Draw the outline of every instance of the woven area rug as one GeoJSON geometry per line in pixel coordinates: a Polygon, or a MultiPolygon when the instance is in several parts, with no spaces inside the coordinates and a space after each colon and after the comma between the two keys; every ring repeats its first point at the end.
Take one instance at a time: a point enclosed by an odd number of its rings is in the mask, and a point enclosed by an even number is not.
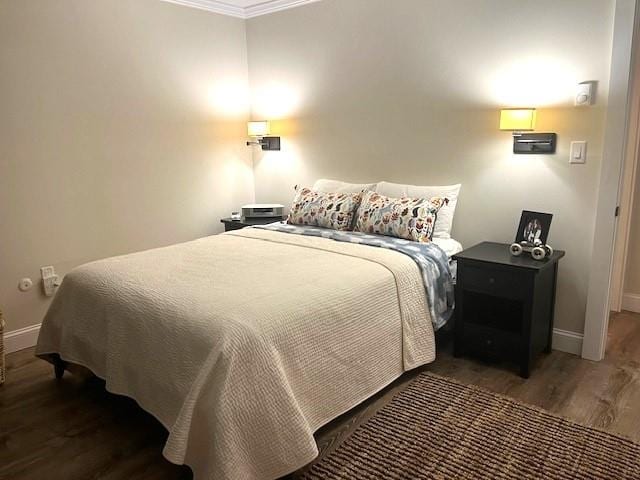
{"type": "Polygon", "coordinates": [[[640,479],[640,444],[616,435],[581,425],[543,410],[491,392],[428,373],[423,373],[355,432],[332,453],[301,475],[302,479],[475,479],[570,479],[609,480],[640,479]]]}

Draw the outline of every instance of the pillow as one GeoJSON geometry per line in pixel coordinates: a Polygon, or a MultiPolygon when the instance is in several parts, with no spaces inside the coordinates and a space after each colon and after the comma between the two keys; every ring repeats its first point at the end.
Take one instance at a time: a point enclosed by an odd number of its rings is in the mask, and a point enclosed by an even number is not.
{"type": "Polygon", "coordinates": [[[358,193],[369,190],[373,190],[376,184],[375,183],[369,184],[358,184],[348,183],[336,180],[324,179],[319,179],[314,184],[312,188],[314,191],[328,193],[358,193]]]}
{"type": "Polygon", "coordinates": [[[365,193],[359,210],[355,230],[366,233],[387,235],[420,242],[427,242],[431,241],[438,212],[447,202],[447,198],[435,197],[430,199],[405,197],[401,198],[391,198],[372,191],[365,193]]]}
{"type": "Polygon", "coordinates": [[[302,188],[297,191],[287,219],[288,224],[316,226],[344,231],[351,230],[354,217],[362,198],[362,192],[354,193],[328,193],[320,192],[307,188],[302,188]]]}
{"type": "Polygon", "coordinates": [[[376,185],[375,191],[383,195],[391,197],[401,197],[424,198],[440,197],[448,199],[448,204],[444,204],[438,214],[438,220],[435,226],[433,237],[447,239],[451,238],[451,232],[454,215],[461,184],[446,186],[417,186],[385,182],[381,182],[376,185]]]}

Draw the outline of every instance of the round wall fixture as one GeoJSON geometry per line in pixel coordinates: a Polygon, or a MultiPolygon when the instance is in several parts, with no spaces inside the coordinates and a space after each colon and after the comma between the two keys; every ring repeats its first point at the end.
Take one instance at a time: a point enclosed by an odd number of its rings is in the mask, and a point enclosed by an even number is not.
{"type": "Polygon", "coordinates": [[[18,287],[20,291],[25,292],[31,289],[33,285],[32,279],[28,278],[24,278],[19,281],[18,287]]]}

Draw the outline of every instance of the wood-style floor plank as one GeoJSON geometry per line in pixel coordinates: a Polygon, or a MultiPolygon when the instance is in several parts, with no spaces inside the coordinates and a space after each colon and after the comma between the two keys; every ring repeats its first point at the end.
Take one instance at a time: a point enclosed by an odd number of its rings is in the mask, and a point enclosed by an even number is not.
{"type": "MultiPolygon", "coordinates": [[[[51,365],[34,357],[32,348],[7,356],[7,382],[0,389],[0,480],[150,479],[190,479],[192,474],[187,467],[172,465],[160,455],[167,435],[163,427],[132,400],[106,392],[102,380],[65,374],[63,381],[55,381],[51,365]]],[[[382,392],[321,429],[316,436],[322,457],[333,450],[360,424],[372,415],[421,371],[429,371],[483,387],[544,408],[577,421],[619,433],[640,441],[640,315],[623,312],[611,318],[606,360],[599,362],[590,362],[571,355],[555,351],[541,358],[528,381],[520,378],[514,365],[490,364],[472,359],[456,359],[450,354],[451,347],[446,340],[439,345],[438,359],[431,365],[406,374],[382,392]]]]}

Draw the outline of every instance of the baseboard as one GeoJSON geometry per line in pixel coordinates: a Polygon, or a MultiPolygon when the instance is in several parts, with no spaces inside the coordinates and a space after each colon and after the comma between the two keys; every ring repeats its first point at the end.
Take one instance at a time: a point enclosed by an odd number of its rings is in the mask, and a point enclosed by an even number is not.
{"type": "Polygon", "coordinates": [[[552,348],[555,350],[573,354],[580,356],[582,351],[583,335],[574,332],[558,329],[553,329],[552,348]]]}
{"type": "MultiPolygon", "coordinates": [[[[5,334],[4,340],[6,353],[10,353],[34,346],[36,345],[40,328],[40,324],[30,326],[9,332],[5,334]]],[[[574,332],[558,329],[553,330],[552,349],[577,355],[581,355],[583,338],[583,335],[574,332]]]]}
{"type": "Polygon", "coordinates": [[[622,309],[633,312],[640,313],[640,294],[625,293],[623,296],[622,305],[622,309]]]}
{"type": "Polygon", "coordinates": [[[36,345],[41,324],[37,324],[31,326],[5,333],[4,340],[5,353],[12,353],[27,348],[32,347],[36,345]]]}

